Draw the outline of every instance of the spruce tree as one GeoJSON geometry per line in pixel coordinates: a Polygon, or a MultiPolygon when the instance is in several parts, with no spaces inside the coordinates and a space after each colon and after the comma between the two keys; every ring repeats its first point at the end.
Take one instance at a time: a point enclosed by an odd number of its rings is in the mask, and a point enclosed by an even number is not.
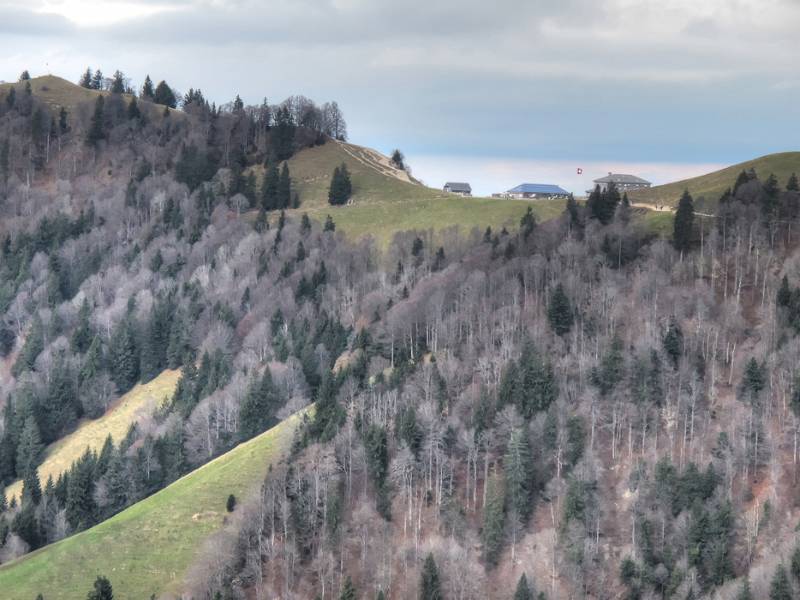
{"type": "Polygon", "coordinates": [[[42,497],[42,493],[40,481],[36,469],[30,469],[23,479],[22,498],[22,502],[23,506],[29,503],[35,506],[38,506],[42,497]]]}
{"type": "Polygon", "coordinates": [[[83,353],[88,349],[94,337],[90,322],[91,310],[87,299],[85,297],[78,312],[78,322],[71,338],[71,346],[76,352],[83,353]]]}
{"type": "Polygon", "coordinates": [[[420,600],[443,600],[444,596],[442,595],[439,571],[432,553],[428,553],[423,566],[420,579],[420,592],[419,596],[420,600]]]}
{"type": "Polygon", "coordinates": [[[104,79],[102,71],[99,69],[97,69],[92,77],[91,84],[92,89],[97,90],[103,90],[104,79]]]}
{"type": "Polygon", "coordinates": [[[145,78],[142,88],[141,93],[141,98],[151,101],[154,99],[154,89],[152,81],[148,73],[145,78]]]}
{"type": "Polygon", "coordinates": [[[19,477],[24,478],[36,470],[41,461],[42,454],[44,447],[41,441],[40,431],[37,423],[33,416],[29,415],[25,420],[19,439],[16,456],[16,469],[19,477]]]}
{"type": "Polygon", "coordinates": [[[676,320],[672,317],[663,340],[663,345],[664,349],[671,361],[675,370],[677,370],[683,350],[683,335],[680,327],[676,320]]]}
{"type": "Polygon", "coordinates": [[[535,217],[530,206],[529,206],[520,221],[520,230],[522,234],[524,239],[527,241],[529,237],[533,232],[537,224],[535,217]]]}
{"type": "Polygon", "coordinates": [[[786,189],[787,191],[796,192],[800,191],[800,185],[797,175],[793,172],[789,177],[787,182],[786,189]]]}
{"type": "Polygon", "coordinates": [[[514,428],[510,436],[503,461],[506,483],[506,495],[509,507],[524,523],[530,514],[533,507],[532,503],[534,483],[533,459],[526,430],[521,428],[514,428]]]}
{"type": "Polygon", "coordinates": [[[117,326],[112,333],[110,352],[110,369],[112,378],[117,385],[119,392],[124,393],[131,389],[139,379],[140,369],[139,351],[137,345],[133,324],[130,317],[125,317],[117,326]]]}
{"type": "Polygon", "coordinates": [[[787,575],[786,570],[783,564],[779,564],[775,572],[771,581],[769,595],[769,600],[792,600],[792,591],[789,579],[787,575]]]}
{"type": "Polygon", "coordinates": [[[534,591],[528,583],[527,578],[525,572],[520,576],[513,599],[514,600],[534,600],[534,591]]]}
{"type": "Polygon", "coordinates": [[[108,579],[102,576],[98,576],[93,585],[93,589],[87,594],[87,600],[113,600],[114,598],[112,585],[108,579]]]}
{"type": "Polygon", "coordinates": [[[156,104],[160,104],[166,107],[175,109],[177,106],[177,99],[174,92],[166,82],[162,80],[156,87],[153,96],[153,100],[156,104]]]}
{"type": "Polygon", "coordinates": [[[504,539],[505,515],[504,510],[505,498],[502,478],[496,471],[490,477],[487,483],[486,496],[486,503],[484,507],[482,537],[484,558],[490,567],[496,565],[501,553],[504,539]]]}
{"type": "Polygon", "coordinates": [[[674,217],[673,238],[673,243],[676,249],[682,253],[686,251],[691,247],[694,217],[694,209],[693,200],[687,189],[683,194],[680,200],[674,217]]]}
{"type": "Polygon", "coordinates": [[[345,579],[341,592],[339,596],[339,600],[356,600],[357,596],[357,593],[352,581],[351,577],[348,575],[345,579]]]}
{"type": "Polygon", "coordinates": [[[265,211],[270,211],[282,208],[279,204],[280,200],[279,196],[280,176],[277,166],[273,164],[265,171],[261,191],[261,203],[265,211]]]}
{"type": "Polygon", "coordinates": [[[568,298],[561,283],[555,287],[551,296],[547,311],[548,319],[552,329],[557,335],[562,336],[570,332],[574,319],[571,306],[568,298]]]}
{"type": "Polygon", "coordinates": [[[755,600],[751,590],[749,578],[745,578],[736,596],[736,600],[755,600]]]}
{"type": "Polygon", "coordinates": [[[86,144],[90,146],[95,146],[102,140],[106,138],[104,123],[104,97],[101,95],[97,97],[93,114],[90,123],[86,138],[86,144]]]}
{"type": "Polygon", "coordinates": [[[278,422],[275,415],[280,404],[278,393],[274,385],[269,367],[267,365],[262,376],[251,384],[241,404],[239,420],[239,432],[241,440],[247,440],[265,431],[278,422]]]}
{"type": "Polygon", "coordinates": [[[92,89],[92,72],[91,67],[87,67],[86,71],[82,75],[79,81],[79,85],[84,88],[88,89],[92,89]]]}
{"type": "Polygon", "coordinates": [[[335,168],[331,179],[328,198],[331,205],[343,205],[347,203],[352,193],[352,185],[349,172],[345,164],[343,162],[340,166],[335,168]]]}
{"type": "Polygon", "coordinates": [[[336,228],[335,223],[332,218],[331,215],[327,215],[326,218],[323,229],[324,232],[334,232],[336,228]]]}
{"type": "Polygon", "coordinates": [[[126,90],[125,85],[124,76],[122,72],[117,69],[113,75],[110,90],[112,94],[123,94],[126,90]]]}
{"type": "Polygon", "coordinates": [[[132,97],[130,102],[128,106],[127,116],[129,120],[135,121],[139,121],[141,118],[141,112],[138,106],[136,97],[132,97]]]}
{"type": "Polygon", "coordinates": [[[291,207],[291,179],[288,164],[284,161],[280,174],[280,176],[277,188],[277,202],[278,208],[285,209],[291,207]]]}
{"type": "Polygon", "coordinates": [[[790,571],[793,578],[799,582],[800,582],[800,545],[796,545],[794,549],[791,557],[790,566],[790,571]]]}

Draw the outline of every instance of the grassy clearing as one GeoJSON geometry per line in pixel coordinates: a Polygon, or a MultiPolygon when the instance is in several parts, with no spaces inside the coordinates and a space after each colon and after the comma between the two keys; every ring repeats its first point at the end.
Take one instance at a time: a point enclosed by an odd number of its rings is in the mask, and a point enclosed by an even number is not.
{"type": "MultiPolygon", "coordinates": [[[[55,479],[86,451],[87,447],[99,451],[109,433],[116,443],[125,436],[131,424],[137,421],[142,415],[152,413],[153,409],[160,405],[171,397],[181,373],[177,370],[167,370],[146,384],[139,384],[119,399],[104,415],[97,419],[83,422],[74,432],[55,442],[46,449],[45,459],[38,469],[39,476],[43,486],[49,476],[55,479]]],[[[8,499],[21,494],[22,482],[18,481],[6,488],[5,492],[8,499]]]]}
{"type": "Polygon", "coordinates": [[[563,212],[565,205],[564,200],[538,200],[530,201],[449,197],[425,200],[411,200],[404,202],[385,202],[335,207],[330,206],[306,210],[301,209],[297,212],[307,212],[311,217],[323,222],[329,213],[338,228],[354,240],[369,235],[374,237],[379,248],[386,249],[395,233],[402,231],[431,229],[437,231],[452,227],[458,227],[462,235],[467,235],[474,226],[482,231],[488,226],[498,231],[504,226],[516,229],[522,216],[528,207],[532,208],[540,223],[558,216],[563,212]]]}
{"type": "Polygon", "coordinates": [[[754,169],[761,180],[765,180],[771,173],[775,174],[781,187],[785,185],[791,173],[796,172],[800,175],[800,152],[787,152],[767,155],[753,160],[737,164],[706,175],[629,193],[632,202],[637,202],[669,206],[676,206],[683,191],[688,189],[694,198],[698,209],[714,206],[719,198],[728,187],[732,187],[738,175],[744,170],[754,169]]]}
{"type": "Polygon", "coordinates": [[[0,567],[0,596],[5,600],[32,600],[40,591],[49,600],[84,600],[96,576],[101,573],[111,579],[115,597],[121,600],[144,600],[152,594],[179,594],[183,588],[188,570],[196,559],[206,539],[224,526],[226,499],[232,493],[241,499],[259,486],[270,464],[280,460],[290,446],[295,428],[303,420],[303,410],[267,432],[243,444],[186,476],[159,492],[95,527],[0,567]]]}
{"type": "Polygon", "coordinates": [[[289,166],[293,182],[293,188],[298,194],[304,209],[319,208],[328,206],[328,191],[333,170],[344,162],[351,175],[353,190],[352,202],[356,205],[389,202],[402,202],[446,197],[445,193],[407,180],[404,172],[392,169],[386,165],[389,160],[373,151],[351,144],[330,141],[323,145],[303,150],[289,160],[289,166]]]}

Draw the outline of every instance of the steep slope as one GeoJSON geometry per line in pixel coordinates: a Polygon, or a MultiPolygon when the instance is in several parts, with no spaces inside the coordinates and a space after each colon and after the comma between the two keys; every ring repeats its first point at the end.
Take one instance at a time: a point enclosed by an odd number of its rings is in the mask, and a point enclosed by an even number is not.
{"type": "MultiPolygon", "coordinates": [[[[61,473],[69,469],[72,463],[84,453],[87,447],[98,452],[109,434],[116,444],[123,438],[132,424],[171,397],[180,376],[180,370],[166,370],[148,383],[137,385],[122,397],[100,418],[83,422],[74,432],[55,442],[47,448],[44,461],[38,468],[39,478],[44,484],[51,475],[55,481],[61,473]]],[[[17,481],[5,489],[6,497],[10,500],[15,495],[19,501],[23,482],[17,481]]]]}
{"type": "Polygon", "coordinates": [[[371,149],[347,143],[331,141],[323,145],[303,150],[288,161],[294,188],[301,201],[300,213],[305,212],[322,222],[329,213],[339,229],[355,239],[371,234],[381,247],[387,247],[394,233],[415,229],[437,231],[457,225],[465,235],[474,227],[499,229],[505,226],[518,226],[519,220],[529,206],[533,208],[538,220],[545,221],[563,212],[564,202],[559,200],[533,201],[458,197],[422,185],[403,171],[393,168],[388,158],[371,149]],[[331,175],[334,169],[343,163],[347,165],[353,184],[353,196],[349,205],[338,207],[329,206],[327,198],[331,175]]]}
{"type": "Polygon", "coordinates": [[[688,189],[700,206],[714,204],[726,189],[733,186],[738,175],[744,170],[754,169],[760,180],[764,181],[771,173],[776,176],[781,187],[785,185],[790,175],[794,172],[800,173],[800,152],[785,152],[772,154],[738,164],[701,176],[654,187],[649,189],[636,191],[629,194],[632,202],[656,205],[675,206],[684,190],[688,189]]]}
{"type": "Polygon", "coordinates": [[[353,186],[352,204],[364,204],[389,201],[403,201],[439,198],[443,197],[443,192],[428,188],[411,179],[406,173],[391,166],[388,158],[373,150],[347,143],[331,140],[324,144],[303,150],[289,160],[289,167],[292,175],[294,190],[298,192],[304,208],[321,207],[328,206],[328,192],[331,176],[335,168],[344,163],[350,173],[353,186]]]}
{"type": "Polygon", "coordinates": [[[112,581],[115,597],[123,600],[149,598],[151,594],[180,593],[187,571],[210,535],[222,528],[225,522],[225,502],[230,493],[240,499],[259,486],[270,464],[280,460],[290,446],[295,428],[301,422],[306,411],[301,411],[267,432],[239,446],[177,481],[170,486],[95,527],[0,567],[0,588],[4,600],[29,600],[41,592],[49,600],[83,600],[97,574],[103,574],[112,581]]]}

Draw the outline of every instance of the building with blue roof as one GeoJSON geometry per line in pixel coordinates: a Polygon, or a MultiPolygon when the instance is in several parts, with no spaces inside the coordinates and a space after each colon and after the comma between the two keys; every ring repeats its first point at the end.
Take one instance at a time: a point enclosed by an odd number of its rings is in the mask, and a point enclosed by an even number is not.
{"type": "Polygon", "coordinates": [[[545,198],[566,198],[570,193],[559,186],[551,184],[523,183],[507,191],[504,195],[506,197],[520,199],[545,198]]]}

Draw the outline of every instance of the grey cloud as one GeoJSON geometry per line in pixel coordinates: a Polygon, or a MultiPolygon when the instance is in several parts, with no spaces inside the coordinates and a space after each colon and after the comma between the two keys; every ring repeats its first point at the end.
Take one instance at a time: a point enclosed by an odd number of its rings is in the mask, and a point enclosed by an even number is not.
{"type": "Polygon", "coordinates": [[[68,20],[58,15],[37,13],[19,6],[0,6],[0,32],[6,35],[23,36],[57,36],[68,35],[76,31],[76,27],[68,20]]]}

